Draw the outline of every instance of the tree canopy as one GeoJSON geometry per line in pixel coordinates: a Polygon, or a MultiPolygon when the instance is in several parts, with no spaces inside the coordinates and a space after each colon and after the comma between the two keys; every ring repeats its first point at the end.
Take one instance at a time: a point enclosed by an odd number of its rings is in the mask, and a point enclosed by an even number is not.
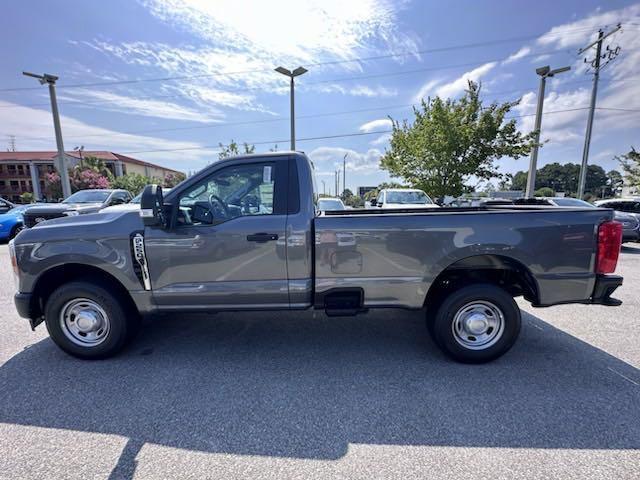
{"type": "Polygon", "coordinates": [[[414,109],[414,119],[412,124],[405,120],[401,123],[392,119],[393,129],[390,145],[381,160],[381,167],[414,187],[423,189],[430,195],[438,197],[446,195],[458,196],[465,191],[465,182],[473,176],[479,180],[500,177],[495,161],[502,157],[518,158],[529,154],[535,142],[533,132],[525,135],[518,131],[515,120],[506,120],[505,117],[518,102],[496,103],[484,106],[480,97],[480,85],[470,81],[468,88],[461,99],[442,99],[438,97],[423,100],[420,107],[414,109]]]}
{"type": "Polygon", "coordinates": [[[633,146],[628,153],[614,158],[619,161],[628,182],[630,186],[635,187],[640,186],[640,152],[636,150],[633,146]]]}
{"type": "MultiPolygon", "coordinates": [[[[539,190],[543,188],[548,188],[555,192],[563,192],[570,195],[577,195],[580,170],[580,165],[573,163],[562,164],[555,162],[546,165],[537,170],[534,190],[539,190]]],[[[611,196],[617,187],[618,188],[621,177],[620,173],[615,170],[606,173],[604,169],[597,165],[589,165],[587,169],[585,192],[595,196],[611,196]]],[[[525,191],[526,187],[528,171],[519,171],[513,175],[510,189],[525,191]]]]}
{"type": "Polygon", "coordinates": [[[255,152],[255,146],[249,144],[245,142],[241,146],[231,139],[230,145],[226,145],[219,143],[220,150],[218,154],[220,160],[230,157],[235,156],[242,154],[251,154],[255,152]]]}

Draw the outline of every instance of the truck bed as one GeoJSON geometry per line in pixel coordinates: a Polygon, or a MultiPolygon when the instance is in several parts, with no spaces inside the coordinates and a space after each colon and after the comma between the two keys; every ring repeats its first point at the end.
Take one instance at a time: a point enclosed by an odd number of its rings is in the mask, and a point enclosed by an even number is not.
{"type": "Polygon", "coordinates": [[[444,270],[471,258],[485,269],[504,261],[513,262],[531,273],[537,294],[533,304],[543,306],[588,299],[593,292],[596,276],[594,269],[598,225],[612,218],[611,210],[583,208],[552,208],[536,206],[489,206],[461,208],[382,210],[368,209],[326,212],[315,218],[315,288],[316,302],[333,289],[362,288],[364,307],[384,306],[410,308],[422,308],[428,289],[444,270]]]}

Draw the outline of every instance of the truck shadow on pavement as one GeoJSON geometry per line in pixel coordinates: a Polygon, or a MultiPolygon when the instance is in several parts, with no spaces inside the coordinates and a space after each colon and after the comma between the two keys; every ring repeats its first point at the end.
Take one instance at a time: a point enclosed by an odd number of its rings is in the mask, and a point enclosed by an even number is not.
{"type": "Polygon", "coordinates": [[[349,443],[404,445],[571,449],[640,449],[640,370],[526,313],[520,340],[508,355],[490,364],[476,366],[456,364],[445,358],[427,338],[421,313],[389,311],[353,318],[329,318],[308,312],[176,317],[157,318],[125,353],[114,359],[95,362],[77,361],[58,350],[48,338],[14,356],[0,368],[0,421],[5,423],[121,435],[129,439],[112,473],[112,478],[132,477],[136,464],[136,455],[145,443],[208,452],[336,460],[346,454],[349,443]]]}

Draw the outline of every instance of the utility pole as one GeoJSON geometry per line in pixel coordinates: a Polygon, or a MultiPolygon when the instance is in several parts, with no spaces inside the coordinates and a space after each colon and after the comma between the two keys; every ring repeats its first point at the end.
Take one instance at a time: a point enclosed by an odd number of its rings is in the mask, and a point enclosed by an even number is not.
{"type": "MultiPolygon", "coordinates": [[[[590,62],[594,70],[594,74],[590,105],[587,123],[579,181],[578,194],[578,198],[582,199],[585,190],[588,161],[593,122],[595,110],[600,69],[601,69],[601,58],[607,58],[605,65],[612,61],[619,54],[620,50],[619,46],[612,50],[607,45],[607,53],[602,56],[602,46],[603,40],[621,29],[621,25],[619,23],[614,29],[606,33],[602,30],[599,30],[597,39],[579,50],[578,55],[582,54],[594,46],[596,47],[596,52],[595,56],[590,62]]],[[[585,57],[584,62],[589,62],[585,57]]]]}
{"type": "Polygon", "coordinates": [[[546,79],[560,73],[570,70],[569,66],[551,70],[549,65],[535,69],[536,73],[541,77],[537,101],[537,106],[535,124],[535,143],[531,153],[530,163],[525,194],[526,199],[534,196],[535,186],[535,180],[537,168],[537,160],[540,141],[540,135],[544,98],[545,93],[546,79]]]}
{"type": "Polygon", "coordinates": [[[326,195],[326,185],[325,180],[321,180],[323,187],[323,195],[326,195]]]}
{"type": "Polygon", "coordinates": [[[42,85],[47,84],[49,89],[50,99],[52,111],[56,141],[58,154],[57,163],[57,168],[60,176],[63,195],[66,198],[71,195],[71,188],[68,171],[66,164],[66,158],[64,148],[56,96],[55,84],[59,77],[48,74],[39,75],[28,72],[23,72],[23,75],[38,79],[42,85]]]}
{"type": "Polygon", "coordinates": [[[16,139],[15,135],[9,135],[9,145],[7,151],[10,152],[16,152],[16,139]]]}
{"type": "Polygon", "coordinates": [[[299,67],[292,71],[280,66],[275,69],[275,71],[289,77],[290,79],[290,127],[291,133],[290,148],[293,152],[295,149],[295,112],[294,91],[295,89],[294,78],[303,74],[307,72],[308,70],[302,67],[299,67]]]}
{"type": "Polygon", "coordinates": [[[343,158],[343,194],[346,189],[346,159],[348,155],[348,153],[346,153],[343,158]]]}

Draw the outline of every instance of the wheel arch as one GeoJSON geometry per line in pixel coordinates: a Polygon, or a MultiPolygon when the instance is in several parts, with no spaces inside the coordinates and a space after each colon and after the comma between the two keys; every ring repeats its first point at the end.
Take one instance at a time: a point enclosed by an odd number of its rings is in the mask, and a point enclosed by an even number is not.
{"type": "Polygon", "coordinates": [[[522,295],[527,300],[533,303],[539,303],[539,286],[530,269],[525,266],[522,262],[509,256],[493,254],[478,254],[465,257],[454,261],[441,271],[432,283],[425,297],[424,306],[429,310],[429,305],[437,305],[440,299],[448,292],[456,288],[474,283],[487,283],[499,286],[507,291],[514,297],[522,295]]]}
{"type": "Polygon", "coordinates": [[[100,268],[92,265],[76,263],[69,263],[49,268],[39,276],[35,283],[32,291],[31,310],[35,317],[43,317],[46,302],[55,289],[64,284],[74,281],[84,281],[103,286],[123,300],[131,308],[138,312],[137,306],[126,287],[115,276],[100,268]]]}

